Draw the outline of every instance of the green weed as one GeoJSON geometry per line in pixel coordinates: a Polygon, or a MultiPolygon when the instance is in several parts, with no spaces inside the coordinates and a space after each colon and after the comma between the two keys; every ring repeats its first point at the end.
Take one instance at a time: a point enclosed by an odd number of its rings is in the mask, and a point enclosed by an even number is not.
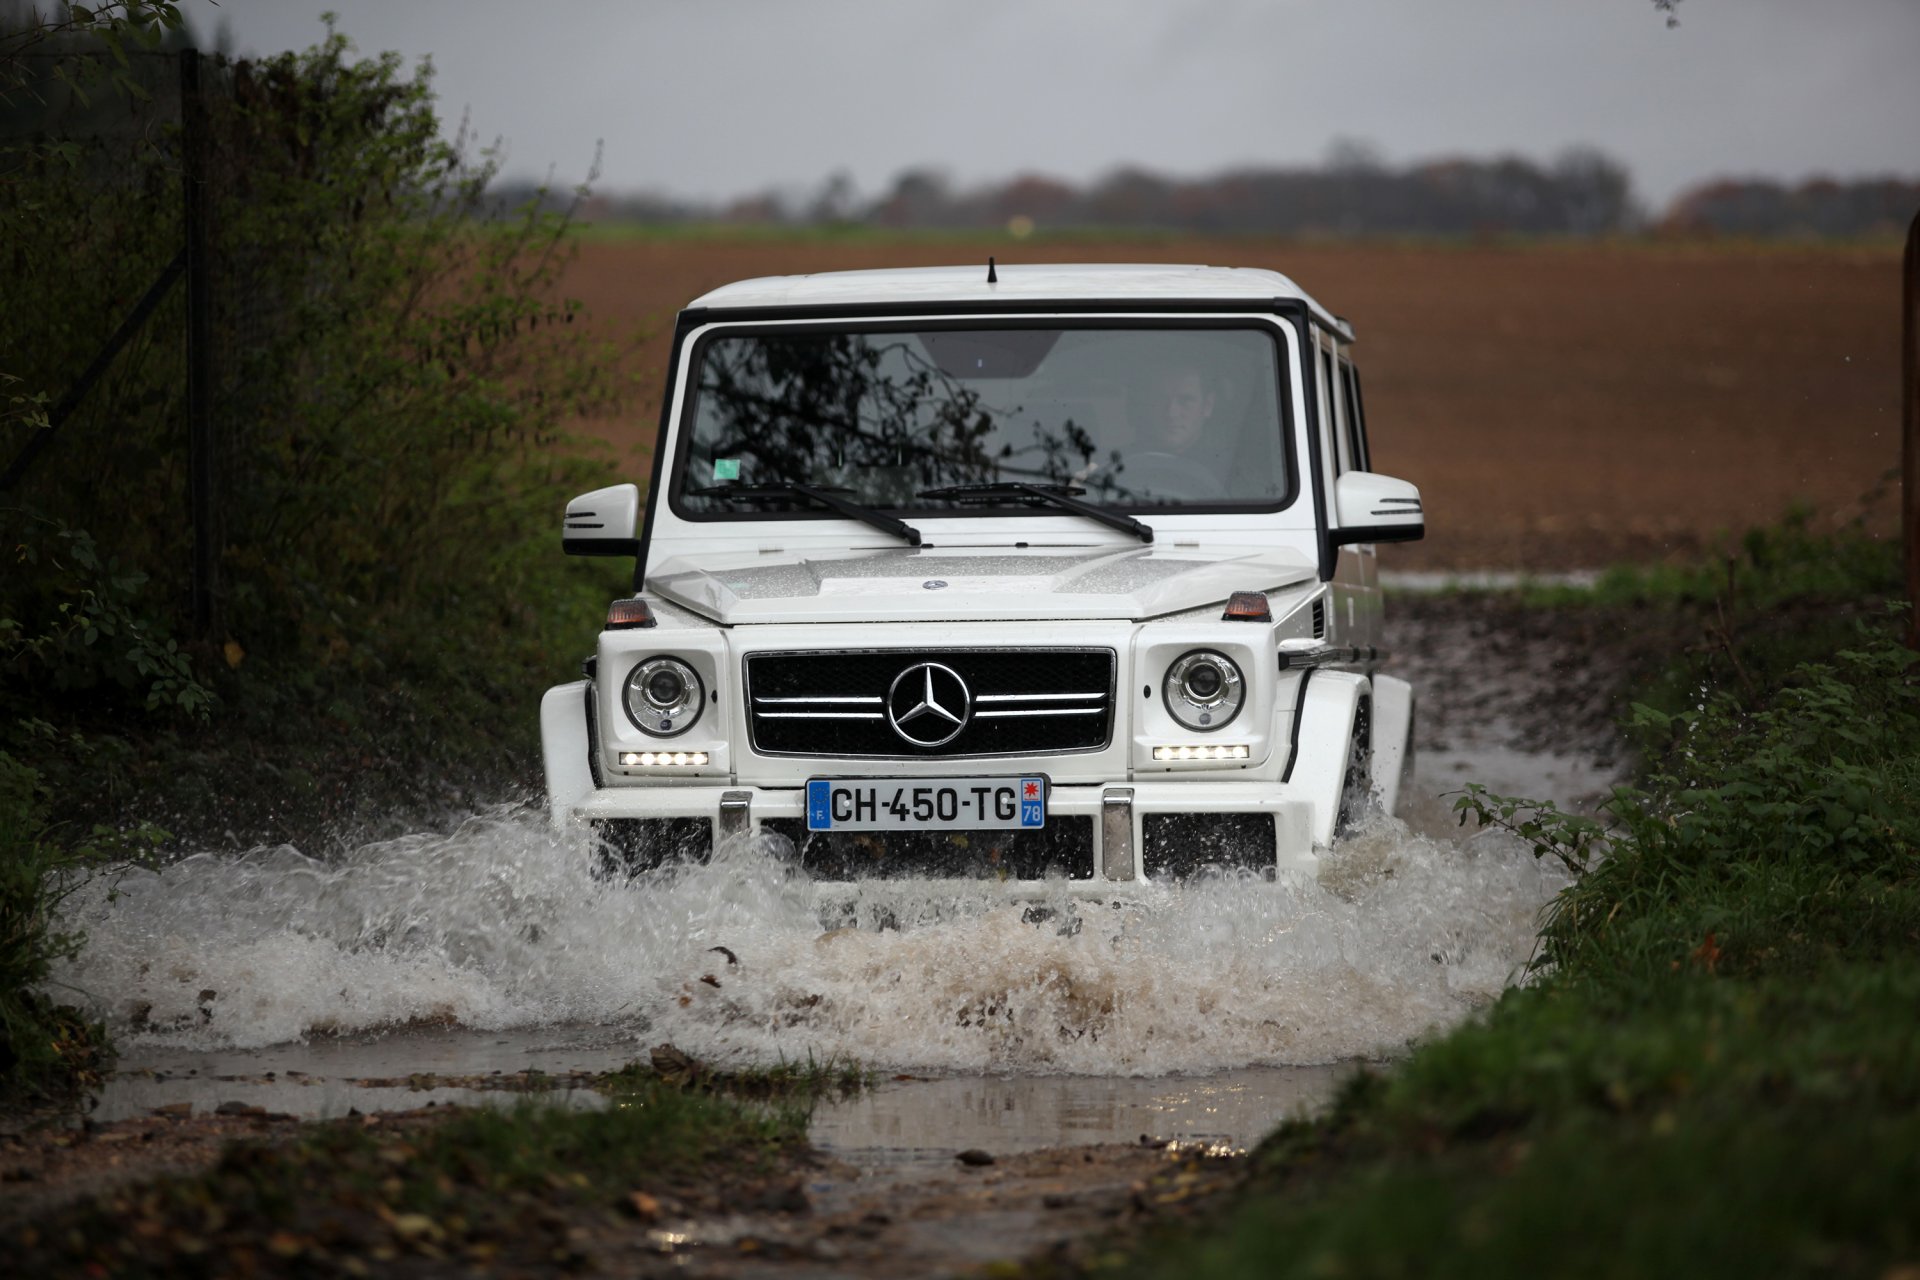
{"type": "Polygon", "coordinates": [[[1569,981],[1647,982],[1704,946],[1728,972],[1800,966],[1827,954],[1870,954],[1911,945],[1920,916],[1920,658],[1891,640],[1869,634],[1825,663],[1806,663],[1768,697],[1756,701],[1722,689],[1694,710],[1671,715],[1639,704],[1632,721],[1656,761],[1642,787],[1616,790],[1603,820],[1560,813],[1552,805],[1493,796],[1473,785],[1455,802],[1461,817],[1512,831],[1577,876],[1547,911],[1537,964],[1557,966],[1569,981]]]}
{"type": "Polygon", "coordinates": [[[835,1054],[819,1060],[810,1049],[804,1060],[787,1060],[784,1056],[770,1065],[717,1070],[664,1045],[649,1062],[636,1061],[603,1077],[597,1087],[619,1089],[659,1081],[735,1097],[811,1101],[820,1097],[853,1094],[872,1086],[877,1076],[856,1060],[835,1054]]]}

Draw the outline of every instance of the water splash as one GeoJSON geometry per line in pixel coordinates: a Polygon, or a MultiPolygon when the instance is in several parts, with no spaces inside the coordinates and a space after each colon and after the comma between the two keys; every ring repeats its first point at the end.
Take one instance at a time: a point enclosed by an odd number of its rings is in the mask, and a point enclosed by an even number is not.
{"type": "Polygon", "coordinates": [[[584,1022],[631,1027],[636,1049],[667,1038],[696,1055],[726,1063],[848,1055],[882,1069],[1150,1075],[1388,1055],[1494,997],[1530,955],[1536,911],[1561,883],[1516,843],[1493,837],[1439,841],[1387,819],[1348,841],[1313,880],[1266,882],[1234,875],[1142,889],[1114,903],[1075,903],[1057,891],[1043,912],[980,888],[962,893],[899,882],[869,885],[844,904],[791,869],[778,836],[732,843],[704,865],[660,869],[625,885],[594,880],[584,843],[552,832],[538,813],[522,809],[479,814],[450,832],[369,843],[322,862],[289,847],[191,857],[159,871],[129,870],[96,880],[69,900],[67,925],[85,929],[90,941],[58,980],[92,996],[123,1037],[186,1048],[256,1047],[322,1034],[426,1022],[492,1029],[584,1022]]]}

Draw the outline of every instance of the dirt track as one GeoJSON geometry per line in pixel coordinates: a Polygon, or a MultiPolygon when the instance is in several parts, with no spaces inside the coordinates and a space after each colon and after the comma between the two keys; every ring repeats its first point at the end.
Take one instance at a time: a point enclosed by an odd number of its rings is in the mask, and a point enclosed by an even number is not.
{"type": "MultiPolygon", "coordinates": [[[[1898,250],[1676,245],[1504,248],[1160,240],[1044,243],[608,240],[585,245],[565,284],[607,334],[651,330],[630,356],[644,383],[626,415],[585,425],[622,451],[622,471],[639,479],[658,418],[660,385],[674,310],[711,286],[750,276],[864,267],[1000,260],[1004,270],[1025,261],[1183,261],[1280,269],[1356,325],[1377,465],[1419,483],[1428,500],[1430,539],[1390,553],[1392,567],[1560,569],[1683,555],[1806,500],[1827,520],[1847,520],[1899,464],[1898,250]]],[[[1893,529],[1898,497],[1870,503],[1874,527],[1893,529]]]]}

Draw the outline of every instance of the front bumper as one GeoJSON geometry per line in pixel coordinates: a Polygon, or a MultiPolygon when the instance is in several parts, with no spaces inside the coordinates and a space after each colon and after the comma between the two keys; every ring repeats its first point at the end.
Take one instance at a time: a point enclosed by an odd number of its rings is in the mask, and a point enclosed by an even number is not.
{"type": "Polygon", "coordinates": [[[1064,872],[1069,891],[1102,892],[1114,885],[1188,874],[1206,865],[1226,865],[1279,872],[1315,868],[1313,805],[1287,784],[1203,780],[1190,775],[1172,779],[1150,778],[1103,786],[1055,785],[1049,795],[1048,822],[1056,828],[1045,856],[1016,853],[1009,833],[851,833],[834,836],[805,833],[805,789],[690,784],[592,789],[571,804],[561,821],[619,835],[631,858],[650,863],[661,853],[654,842],[669,830],[688,850],[763,831],[785,835],[801,848],[803,865],[819,866],[830,879],[860,875],[861,849],[884,861],[892,844],[894,874],[926,874],[906,847],[922,852],[939,846],[951,874],[984,878],[1038,879],[1041,865],[1064,872]]]}

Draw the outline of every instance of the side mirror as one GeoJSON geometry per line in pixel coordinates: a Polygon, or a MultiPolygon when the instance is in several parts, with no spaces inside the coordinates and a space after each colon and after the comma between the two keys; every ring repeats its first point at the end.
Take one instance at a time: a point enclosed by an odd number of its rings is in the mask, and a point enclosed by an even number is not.
{"type": "Polygon", "coordinates": [[[627,483],[593,491],[575,498],[567,506],[563,528],[563,549],[566,554],[590,556],[635,556],[640,551],[636,532],[640,511],[640,495],[636,485],[627,483]]]}
{"type": "Polygon", "coordinates": [[[1335,485],[1335,510],[1330,539],[1334,546],[1353,544],[1420,540],[1425,533],[1423,507],[1417,487],[1407,481],[1370,472],[1350,471],[1339,476],[1335,485]]]}

